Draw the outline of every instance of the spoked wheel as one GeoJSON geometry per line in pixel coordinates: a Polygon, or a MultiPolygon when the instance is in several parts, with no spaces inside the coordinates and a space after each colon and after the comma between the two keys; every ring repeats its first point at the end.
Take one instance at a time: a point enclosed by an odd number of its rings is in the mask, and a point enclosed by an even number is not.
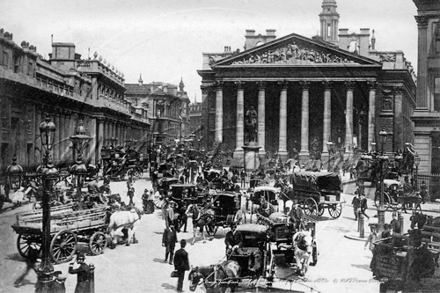
{"type": "Polygon", "coordinates": [[[156,208],[161,209],[162,209],[163,205],[164,205],[165,201],[160,199],[154,199],[153,201],[156,208]]]}
{"type": "Polygon", "coordinates": [[[303,202],[302,206],[306,215],[310,217],[314,217],[317,218],[319,213],[318,206],[316,202],[313,198],[308,198],[303,202]]]}
{"type": "Polygon", "coordinates": [[[30,246],[32,245],[35,250],[36,248],[39,252],[41,250],[42,242],[41,236],[35,235],[19,234],[17,240],[17,248],[21,256],[25,257],[23,258],[28,258],[29,250],[30,246]]]}
{"type": "Polygon", "coordinates": [[[336,204],[332,204],[328,206],[328,211],[331,217],[335,219],[340,217],[340,216],[342,212],[342,204],[340,203],[336,204]]]}
{"type": "Polygon", "coordinates": [[[319,205],[318,208],[318,215],[321,216],[322,216],[325,210],[325,208],[321,205],[319,205]]]}
{"type": "Polygon", "coordinates": [[[67,262],[72,259],[76,252],[77,237],[72,231],[68,230],[64,230],[57,233],[52,239],[50,247],[50,253],[53,260],[57,263],[67,262]]]}
{"type": "Polygon", "coordinates": [[[102,232],[95,232],[92,236],[89,241],[89,246],[90,250],[94,256],[95,255],[101,254],[103,253],[106,246],[106,238],[104,233],[102,232]]]}
{"type": "MultiPolygon", "coordinates": [[[[383,199],[384,197],[384,206],[385,210],[388,210],[390,207],[390,200],[389,196],[387,192],[384,192],[383,199]]],[[[374,204],[376,207],[377,209],[380,205],[380,192],[377,192],[375,193],[374,204]]]]}

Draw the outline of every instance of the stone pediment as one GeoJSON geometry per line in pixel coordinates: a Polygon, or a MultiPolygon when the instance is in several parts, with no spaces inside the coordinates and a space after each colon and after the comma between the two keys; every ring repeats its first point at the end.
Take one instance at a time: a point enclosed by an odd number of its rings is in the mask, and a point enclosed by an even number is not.
{"type": "Polygon", "coordinates": [[[255,66],[268,65],[272,65],[276,66],[283,65],[305,65],[346,64],[348,63],[362,65],[378,65],[376,61],[351,52],[342,50],[328,43],[311,39],[296,34],[292,34],[284,37],[254,48],[245,51],[236,55],[222,59],[218,59],[212,56],[210,64],[211,67],[224,66],[247,66],[251,65],[255,66]]]}

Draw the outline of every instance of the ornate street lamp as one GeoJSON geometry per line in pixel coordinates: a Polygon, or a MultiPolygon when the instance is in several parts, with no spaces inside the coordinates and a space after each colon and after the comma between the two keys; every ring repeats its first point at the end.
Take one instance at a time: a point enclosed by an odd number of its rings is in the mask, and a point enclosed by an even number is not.
{"type": "Polygon", "coordinates": [[[420,164],[421,159],[418,153],[416,151],[414,161],[416,167],[416,171],[415,182],[414,181],[415,187],[415,191],[418,191],[418,168],[420,164]]]}
{"type": "Polygon", "coordinates": [[[45,121],[42,122],[39,127],[40,131],[42,146],[45,151],[45,154],[43,164],[37,168],[37,174],[42,177],[43,189],[43,193],[42,206],[43,210],[42,235],[42,261],[40,266],[37,270],[38,280],[36,287],[36,293],[42,293],[51,292],[51,285],[54,280],[53,275],[54,270],[50,260],[50,244],[51,240],[50,233],[50,208],[49,204],[51,195],[53,190],[53,186],[59,176],[59,171],[54,167],[50,153],[54,142],[54,135],[56,128],[55,124],[51,121],[49,117],[46,117],[45,121]]]}
{"type": "Polygon", "coordinates": [[[74,151],[74,155],[73,160],[75,161],[76,160],[75,156],[78,158],[82,157],[83,152],[87,145],[87,144],[91,139],[91,137],[86,134],[86,130],[83,124],[83,120],[79,120],[78,125],[75,131],[75,135],[71,136],[70,139],[73,145],[74,151]]]}
{"type": "Polygon", "coordinates": [[[387,133],[384,128],[379,132],[379,136],[381,147],[381,156],[379,156],[381,170],[380,171],[380,202],[378,210],[378,218],[379,230],[382,231],[384,226],[385,220],[384,196],[384,185],[385,169],[384,164],[388,161],[388,157],[384,155],[384,147],[387,137],[387,133]]]}
{"type": "Polygon", "coordinates": [[[76,181],[77,190],[76,199],[79,200],[81,199],[81,192],[83,185],[85,179],[87,175],[87,166],[83,163],[82,158],[81,156],[78,156],[78,158],[74,165],[72,165],[70,169],[70,173],[75,176],[77,183],[76,181]]]}
{"type": "Polygon", "coordinates": [[[22,177],[24,172],[22,167],[16,163],[17,158],[15,153],[12,162],[12,164],[7,167],[6,170],[7,179],[10,189],[15,191],[19,189],[21,186],[22,177]]]}

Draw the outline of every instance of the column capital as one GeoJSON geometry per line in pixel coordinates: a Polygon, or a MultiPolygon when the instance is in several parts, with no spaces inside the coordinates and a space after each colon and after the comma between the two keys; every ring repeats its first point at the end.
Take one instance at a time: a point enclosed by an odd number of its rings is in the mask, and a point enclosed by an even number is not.
{"type": "Polygon", "coordinates": [[[324,85],[324,86],[326,90],[331,89],[333,87],[333,83],[332,81],[328,81],[326,80],[321,83],[324,85]]]}
{"type": "Polygon", "coordinates": [[[286,89],[287,89],[289,83],[287,82],[289,81],[284,80],[282,81],[278,81],[278,84],[281,85],[283,90],[286,89]]]}
{"type": "Polygon", "coordinates": [[[308,90],[310,87],[310,82],[306,81],[301,81],[299,82],[303,90],[308,90]]]}
{"type": "Polygon", "coordinates": [[[394,94],[397,95],[401,95],[403,91],[403,86],[394,86],[393,89],[394,94]]]}
{"type": "Polygon", "coordinates": [[[419,16],[415,16],[415,19],[417,23],[419,29],[426,28],[427,28],[429,19],[429,16],[421,15],[417,15],[419,16]]]}
{"type": "Polygon", "coordinates": [[[346,85],[344,86],[348,89],[346,90],[352,90],[354,89],[355,83],[354,81],[347,81],[343,83],[346,85]]]}
{"type": "Polygon", "coordinates": [[[265,81],[257,81],[256,83],[258,87],[259,90],[265,90],[266,86],[267,86],[267,82],[265,81]]]}
{"type": "Polygon", "coordinates": [[[240,80],[233,82],[237,85],[238,89],[243,89],[245,82],[240,80]]]}
{"type": "Polygon", "coordinates": [[[372,89],[377,89],[378,86],[378,82],[376,81],[368,81],[367,83],[369,87],[370,91],[372,89]]]}
{"type": "Polygon", "coordinates": [[[201,87],[202,94],[206,94],[207,95],[212,91],[212,87],[208,86],[204,86],[206,87],[201,87]]]}
{"type": "Polygon", "coordinates": [[[224,82],[222,81],[214,81],[213,86],[215,87],[216,91],[219,90],[221,90],[224,84],[224,82]]]}

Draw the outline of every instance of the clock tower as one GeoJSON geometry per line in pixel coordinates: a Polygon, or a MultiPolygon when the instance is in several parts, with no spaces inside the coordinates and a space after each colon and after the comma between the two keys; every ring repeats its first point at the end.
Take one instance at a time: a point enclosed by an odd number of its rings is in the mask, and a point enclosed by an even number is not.
{"type": "Polygon", "coordinates": [[[336,4],[336,0],[323,0],[322,7],[323,11],[319,14],[320,20],[320,35],[323,40],[335,44],[333,45],[338,45],[338,31],[339,15],[336,10],[337,6],[336,4]]]}

